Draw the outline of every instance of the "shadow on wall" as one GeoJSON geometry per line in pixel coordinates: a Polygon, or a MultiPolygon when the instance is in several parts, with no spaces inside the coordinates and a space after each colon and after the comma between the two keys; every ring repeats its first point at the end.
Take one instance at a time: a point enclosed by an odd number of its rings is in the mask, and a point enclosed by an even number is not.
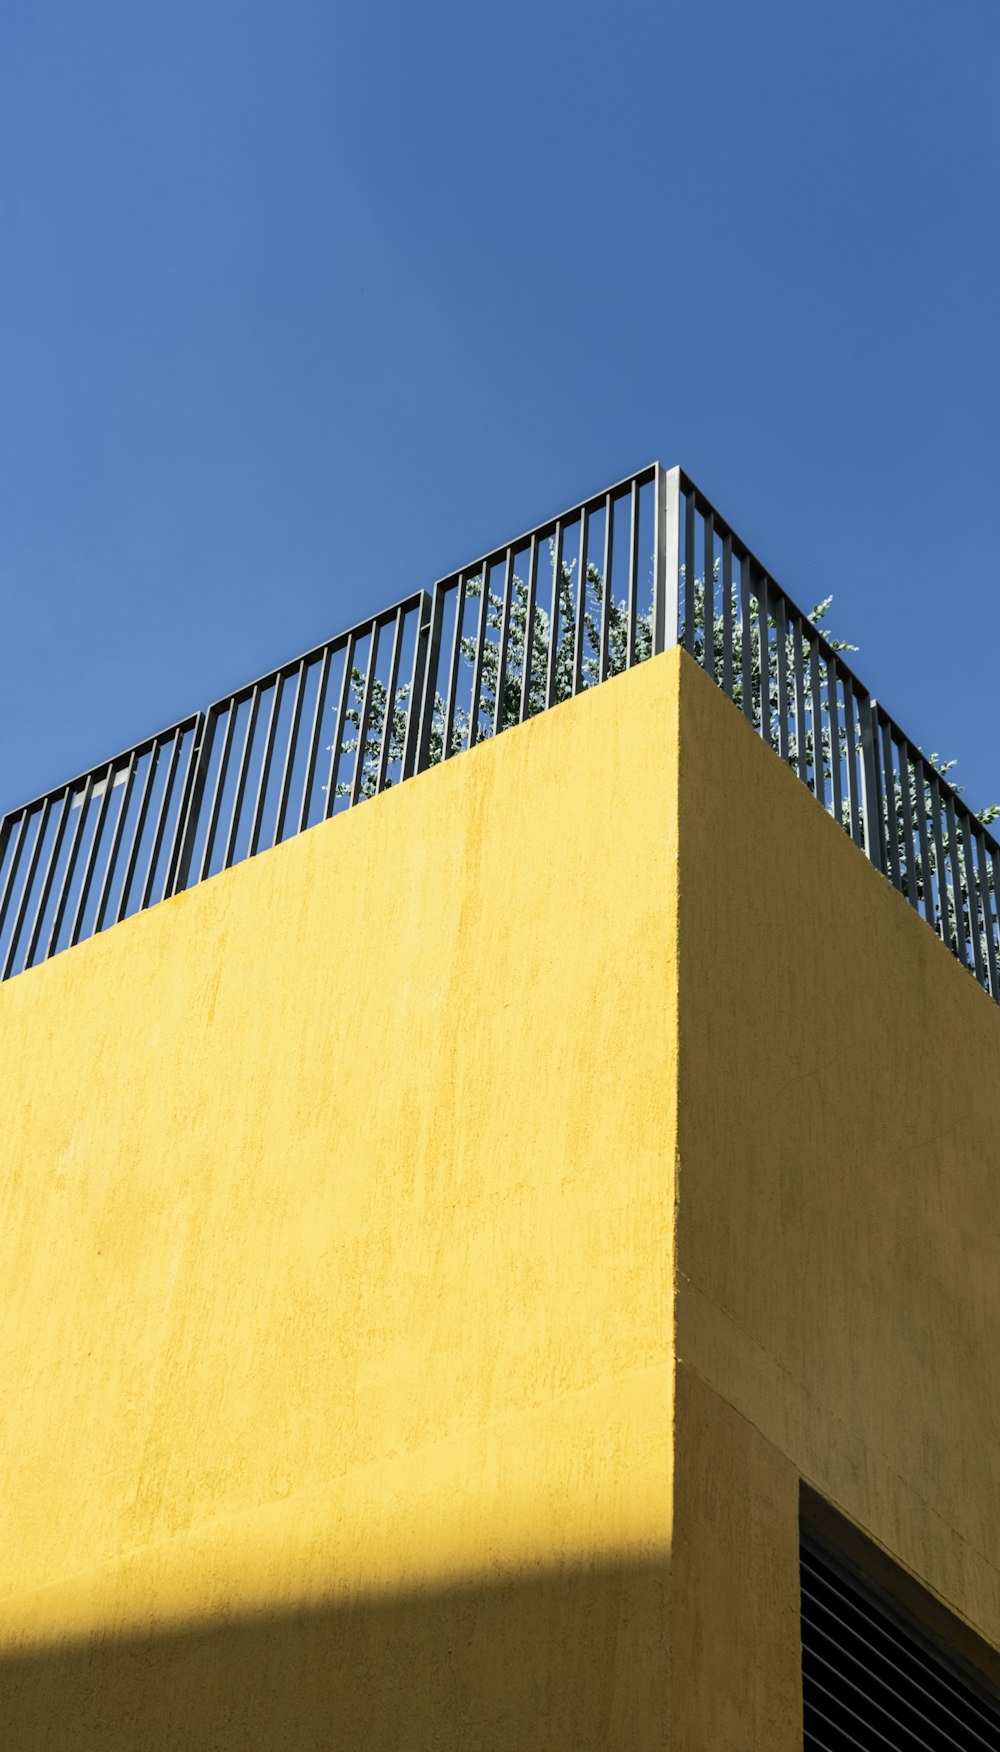
{"type": "Polygon", "coordinates": [[[132,1637],[103,1638],[35,1651],[0,1661],[0,1745],[8,1752],[207,1752],[215,1748],[248,1752],[312,1752],[318,1748],[365,1752],[586,1752],[589,1747],[643,1752],[666,1745],[668,1565],[663,1561],[612,1564],[301,1609],[132,1637]]]}

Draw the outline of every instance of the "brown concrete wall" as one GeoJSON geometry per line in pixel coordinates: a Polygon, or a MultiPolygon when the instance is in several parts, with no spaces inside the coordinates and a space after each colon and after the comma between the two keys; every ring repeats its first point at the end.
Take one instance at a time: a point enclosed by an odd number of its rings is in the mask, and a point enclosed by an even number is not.
{"type": "Polygon", "coordinates": [[[797,1665],[797,1502],[801,1476],[982,1637],[1000,1647],[1000,1011],[695,665],[682,663],[680,787],[680,982],[676,1345],[678,1357],[673,1631],[676,1750],[791,1752],[802,1744],[797,1665]]]}

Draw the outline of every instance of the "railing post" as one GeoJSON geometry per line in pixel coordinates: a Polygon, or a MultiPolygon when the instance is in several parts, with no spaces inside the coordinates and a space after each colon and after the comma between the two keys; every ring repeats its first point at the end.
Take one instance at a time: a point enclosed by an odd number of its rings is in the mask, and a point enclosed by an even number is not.
{"type": "Polygon", "coordinates": [[[416,769],[427,669],[427,652],[433,602],[428,592],[421,590],[417,610],[417,627],[401,779],[405,780],[413,775],[416,769]]]}
{"type": "Polygon", "coordinates": [[[439,581],[433,588],[429,626],[421,629],[425,637],[425,667],[419,703],[419,729],[415,769],[418,773],[427,769],[430,759],[430,750],[442,634],[444,603],[444,585],[439,581]]]}
{"type": "Polygon", "coordinates": [[[869,698],[859,714],[861,732],[864,847],[866,854],[876,869],[885,872],[883,803],[876,735],[878,712],[877,700],[869,698]]]}
{"type": "Polygon", "coordinates": [[[165,896],[177,894],[187,886],[191,858],[197,829],[215,722],[213,714],[199,713],[195,721],[192,751],[187,766],[174,835],[174,842],[164,892],[165,896]]]}
{"type": "Polygon", "coordinates": [[[680,469],[676,467],[667,471],[657,462],[654,475],[655,515],[654,539],[653,616],[653,653],[658,654],[678,644],[679,614],[680,530],[680,469]]]}

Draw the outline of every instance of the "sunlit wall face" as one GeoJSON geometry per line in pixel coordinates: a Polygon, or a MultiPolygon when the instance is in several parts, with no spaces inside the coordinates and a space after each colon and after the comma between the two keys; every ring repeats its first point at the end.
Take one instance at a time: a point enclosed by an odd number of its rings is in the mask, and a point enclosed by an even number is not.
{"type": "Polygon", "coordinates": [[[646,666],[13,979],[1,991],[0,1078],[13,1095],[4,1140],[3,1280],[11,1289],[4,1326],[5,1668],[18,1745],[118,1745],[585,1746],[658,1744],[665,1719],[672,1394],[671,1331],[676,989],[676,664],[646,666]]]}

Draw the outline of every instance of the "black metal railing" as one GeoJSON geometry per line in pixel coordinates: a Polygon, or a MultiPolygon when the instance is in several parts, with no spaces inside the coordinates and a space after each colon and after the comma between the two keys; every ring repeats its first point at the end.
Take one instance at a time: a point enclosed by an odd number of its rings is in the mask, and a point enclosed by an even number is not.
{"type": "Polygon", "coordinates": [[[202,720],[198,713],[6,816],[0,824],[0,979],[42,960],[174,893],[177,830],[196,757],[202,720]]]}
{"type": "Polygon", "coordinates": [[[953,787],[859,680],[842,652],[782,590],[693,482],[678,469],[665,478],[668,526],[678,529],[679,641],[740,707],[759,734],[793,770],[874,864],[889,879],[998,1001],[998,894],[1000,890],[1000,845],[953,787]]]}
{"type": "Polygon", "coordinates": [[[871,696],[832,642],[780,587],[686,474],[653,464],[301,656],[79,778],[7,814],[0,823],[0,980],[14,973],[616,675],[678,642],[716,681],[748,721],[998,1002],[1000,846],[941,773],[871,696]]]}
{"type": "Polygon", "coordinates": [[[268,848],[414,772],[418,718],[410,703],[420,695],[428,597],[420,592],[213,704],[204,715],[199,754],[180,829],[175,889],[181,889],[268,848]]]}

